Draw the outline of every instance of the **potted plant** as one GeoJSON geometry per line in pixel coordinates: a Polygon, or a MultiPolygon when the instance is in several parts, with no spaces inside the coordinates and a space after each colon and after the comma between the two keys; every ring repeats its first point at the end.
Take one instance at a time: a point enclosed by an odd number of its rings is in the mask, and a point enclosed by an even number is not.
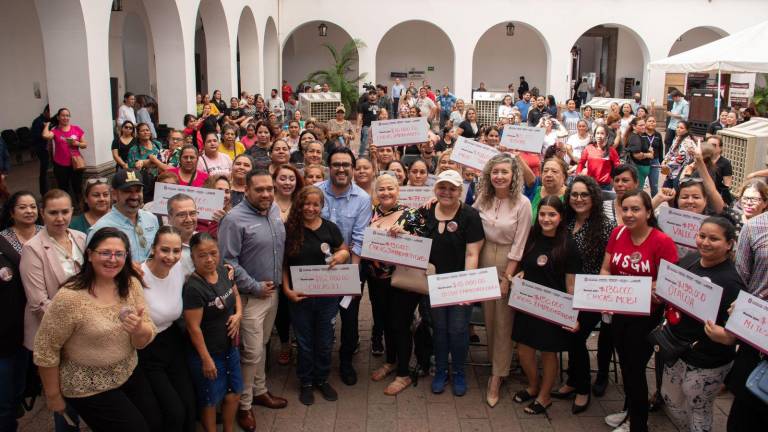
{"type": "Polygon", "coordinates": [[[367,73],[360,74],[356,76],[348,76],[355,72],[353,65],[358,61],[358,49],[366,47],[365,43],[358,39],[354,39],[345,44],[340,51],[330,44],[323,44],[333,58],[333,65],[327,69],[314,71],[307,76],[306,82],[327,83],[332,91],[340,93],[341,100],[350,116],[356,111],[357,100],[359,96],[358,89],[358,83],[366,77],[367,73]]]}

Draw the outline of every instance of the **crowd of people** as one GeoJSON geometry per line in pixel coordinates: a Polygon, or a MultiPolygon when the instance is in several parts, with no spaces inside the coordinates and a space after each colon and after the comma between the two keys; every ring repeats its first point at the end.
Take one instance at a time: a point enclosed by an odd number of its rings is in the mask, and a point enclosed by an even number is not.
{"type": "Polygon", "coordinates": [[[74,113],[63,107],[51,118],[47,108],[33,125],[39,145],[52,148],[56,188],[50,189],[41,173],[39,198],[30,191],[5,192],[0,217],[0,430],[14,431],[21,400],[37,377],[58,431],[78,431],[81,420],[95,431],[173,431],[216,430],[217,415],[225,430],[257,430],[253,404],[279,410],[294,402],[269,392],[266,376],[268,346],[274,327],[279,336],[278,368],[296,362],[300,404],[313,405],[316,395],[332,402],[340,397],[329,381],[336,327],[340,326],[338,374],[344,385],[355,386],[359,378],[353,360],[360,347],[358,318],[361,297],[315,297],[295,289],[290,270],[292,266],[357,264],[372,310],[371,354],[383,359],[366,380],[390,380],[383,393],[394,397],[430,374],[432,393],[467,394],[466,364],[470,342],[478,337],[470,321],[474,304],[433,307],[423,290],[424,272],[365,258],[362,251],[366,228],[385,230],[390,236],[413,235],[431,239],[429,269],[434,275],[485,268],[497,269],[501,298],[482,302],[491,374],[483,394],[491,409],[503,398],[502,383],[520,367],[528,382],[512,396],[531,415],[544,415],[554,399],[572,399],[572,413],[579,414],[606,392],[611,357],[617,352],[625,398],[624,409],[604,419],[616,431],[648,431],[648,412],[663,407],[680,430],[712,431],[714,398],[726,388],[735,395],[728,420],[728,431],[768,430],[767,404],[748,389],[745,382],[765,354],[723,329],[739,291],[768,299],[766,239],[768,187],[762,178],[751,178],[736,191],[718,130],[735,124],[736,116],[725,110],[703,139],[693,136],[687,121],[688,104],[676,91],[664,125],[652,115],[655,109],[629,103],[598,113],[573,98],[560,107],[551,96],[535,95],[522,85],[503,99],[496,124],[480,125],[474,106],[452,95],[447,87],[436,95],[428,84],[379,86],[363,95],[354,116],[341,104],[328,122],[301,118],[291,86],[272,90],[270,98],[244,93],[225,102],[220,91],[197,97],[197,112],[185,115],[182,129],[171,129],[165,142],[157,141],[153,102],[135,105],[135,96],[127,92],[119,112],[112,152],[117,172],[110,178],[82,178],[80,150],[88,146],[74,113]],[[702,323],[653,296],[650,316],[581,312],[576,327],[566,328],[507,306],[517,278],[572,295],[577,274],[641,276],[655,280],[663,259],[723,287],[717,320],[702,323]],[[430,126],[428,141],[400,147],[378,147],[370,128],[374,120],[426,116],[430,126]],[[665,205],[704,216],[692,248],[677,244],[660,228],[656,215],[665,205]],[[645,368],[655,352],[648,335],[661,325],[691,346],[672,362],[655,361],[656,393],[650,397],[645,368]],[[206,219],[191,194],[175,193],[159,211],[154,190],[162,183],[222,190],[225,204],[206,219]],[[505,125],[522,124],[545,129],[540,152],[522,152],[501,146],[505,125]],[[450,156],[459,136],[499,149],[480,171],[457,163],[450,156]],[[434,196],[422,207],[410,208],[399,201],[402,186],[428,187],[434,196]],[[599,329],[597,371],[593,380],[586,340],[599,329]],[[558,384],[558,353],[567,353],[567,380],[558,384]]]}

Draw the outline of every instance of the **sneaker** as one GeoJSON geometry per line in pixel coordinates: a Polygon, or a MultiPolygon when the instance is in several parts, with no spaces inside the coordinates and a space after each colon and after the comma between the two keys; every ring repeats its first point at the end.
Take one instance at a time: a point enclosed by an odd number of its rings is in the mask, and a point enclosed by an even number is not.
{"type": "Polygon", "coordinates": [[[467,390],[467,386],[464,371],[460,372],[454,372],[452,379],[452,390],[454,395],[460,397],[465,395],[467,390]]]}
{"type": "Polygon", "coordinates": [[[371,354],[374,356],[378,357],[384,354],[384,346],[381,338],[375,338],[371,340],[371,354]]]}
{"type": "Polygon", "coordinates": [[[612,432],[629,432],[630,430],[630,423],[628,420],[626,421],[614,429],[613,430],[612,432]]]}
{"type": "Polygon", "coordinates": [[[630,422],[626,421],[628,413],[627,411],[622,411],[617,413],[612,414],[605,417],[605,423],[610,426],[616,428],[623,424],[627,424],[630,422]]]}
{"type": "Polygon", "coordinates": [[[434,394],[441,394],[444,390],[448,380],[448,370],[443,370],[441,371],[436,371],[435,375],[432,381],[431,389],[434,394]]]}
{"type": "Polygon", "coordinates": [[[313,387],[310,385],[308,386],[301,386],[300,390],[299,399],[301,403],[307,406],[312,405],[314,401],[313,387]]]}
{"type": "Polygon", "coordinates": [[[323,398],[327,401],[334,401],[338,400],[338,394],[332,386],[327,382],[320,384],[316,384],[315,387],[321,394],[323,398]]]}

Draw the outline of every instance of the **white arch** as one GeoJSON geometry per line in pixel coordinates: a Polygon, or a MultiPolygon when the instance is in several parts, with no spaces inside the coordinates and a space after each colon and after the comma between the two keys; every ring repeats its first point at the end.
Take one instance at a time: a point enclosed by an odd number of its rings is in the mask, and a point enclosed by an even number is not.
{"type": "MultiPolygon", "coordinates": [[[[352,40],[352,36],[340,26],[330,21],[324,20],[312,20],[304,23],[294,28],[285,39],[282,48],[282,78],[294,86],[305,80],[311,72],[327,68],[333,64],[331,55],[323,45],[327,44],[332,46],[339,52],[345,44],[352,40]],[[327,36],[321,38],[318,33],[318,27],[322,22],[327,26],[327,36]]],[[[349,76],[355,75],[359,69],[359,65],[355,65],[349,76]]],[[[265,78],[265,92],[269,90],[268,85],[265,78]]]]}
{"type": "Polygon", "coordinates": [[[407,72],[412,68],[416,70],[425,72],[425,79],[428,79],[434,90],[447,85],[452,89],[455,87],[455,49],[450,38],[441,28],[430,22],[419,20],[408,20],[396,24],[389,29],[380,40],[376,49],[376,77],[379,82],[390,81],[390,72],[407,72]],[[434,67],[433,71],[428,70],[430,66],[434,67]]]}
{"type": "Polygon", "coordinates": [[[258,92],[260,87],[260,78],[259,74],[261,58],[259,54],[260,50],[260,46],[258,32],[255,19],[252,11],[249,6],[245,6],[241,13],[238,28],[237,40],[239,53],[239,87],[240,91],[247,91],[250,93],[258,92]]]}
{"type": "Polygon", "coordinates": [[[272,16],[268,16],[264,36],[263,60],[264,78],[263,94],[267,94],[271,88],[275,88],[280,89],[281,85],[280,80],[280,49],[276,24],[272,16]]]}
{"type": "Polygon", "coordinates": [[[726,36],[728,36],[728,32],[713,26],[695,26],[697,27],[692,27],[682,32],[669,48],[668,53],[669,56],[675,55],[680,53],[714,41],[726,36]]]}
{"type": "Polygon", "coordinates": [[[551,52],[548,42],[542,33],[535,27],[527,23],[520,21],[503,21],[488,28],[476,42],[473,53],[472,78],[473,87],[483,80],[489,90],[505,91],[508,84],[513,83],[517,86],[519,76],[525,76],[531,87],[538,87],[543,93],[547,92],[547,85],[546,80],[549,75],[551,52]],[[506,36],[506,25],[510,22],[516,25],[514,36],[506,36]],[[532,61],[531,53],[535,53],[539,49],[542,55],[534,54],[535,59],[543,58],[542,62],[532,61]],[[539,82],[535,80],[544,80],[539,82]]]}
{"type": "Polygon", "coordinates": [[[206,76],[207,88],[201,89],[210,94],[217,89],[221,90],[224,97],[229,97],[237,92],[233,80],[234,75],[233,70],[232,48],[229,36],[229,29],[224,9],[221,0],[202,0],[199,5],[198,13],[202,21],[205,36],[206,76]]]}

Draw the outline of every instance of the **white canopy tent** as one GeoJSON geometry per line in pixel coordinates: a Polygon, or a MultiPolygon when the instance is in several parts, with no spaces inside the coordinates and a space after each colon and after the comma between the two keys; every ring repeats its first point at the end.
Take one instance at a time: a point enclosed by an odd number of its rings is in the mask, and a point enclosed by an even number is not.
{"type": "Polygon", "coordinates": [[[717,110],[720,106],[720,98],[721,76],[722,72],[739,73],[768,73],[768,51],[764,45],[768,39],[768,20],[734,34],[679,54],[649,63],[648,68],[674,73],[718,71],[718,91],[717,110]]]}

